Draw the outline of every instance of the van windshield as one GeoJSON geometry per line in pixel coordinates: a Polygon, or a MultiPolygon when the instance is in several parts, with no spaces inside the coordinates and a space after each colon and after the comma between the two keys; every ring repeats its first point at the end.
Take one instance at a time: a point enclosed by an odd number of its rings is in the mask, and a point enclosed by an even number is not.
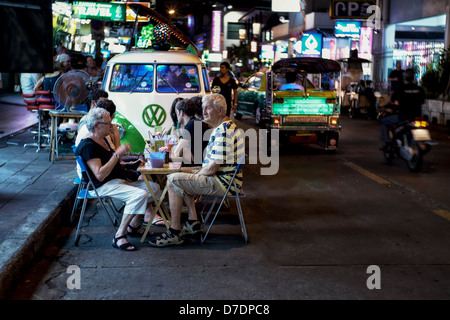
{"type": "Polygon", "coordinates": [[[123,64],[117,64],[113,67],[111,83],[109,88],[111,92],[153,92],[153,72],[154,68],[153,65],[123,64]]]}
{"type": "Polygon", "coordinates": [[[157,74],[156,91],[162,93],[185,92],[191,93],[200,92],[200,86],[198,70],[196,65],[165,64],[164,64],[158,65],[156,70],[157,74]]]}

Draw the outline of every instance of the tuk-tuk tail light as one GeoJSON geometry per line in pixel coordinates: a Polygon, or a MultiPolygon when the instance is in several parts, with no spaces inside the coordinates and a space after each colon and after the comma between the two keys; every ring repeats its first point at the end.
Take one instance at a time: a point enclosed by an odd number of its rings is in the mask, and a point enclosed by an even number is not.
{"type": "Polygon", "coordinates": [[[414,124],[415,127],[427,127],[428,124],[427,121],[415,121],[414,124]]]}
{"type": "Polygon", "coordinates": [[[336,99],[334,99],[328,98],[327,100],[326,98],[326,103],[329,104],[336,104],[336,99]]]}
{"type": "Polygon", "coordinates": [[[338,118],[333,118],[335,117],[331,118],[330,119],[330,125],[333,126],[338,126],[339,120],[338,122],[338,118]]]}
{"type": "Polygon", "coordinates": [[[280,117],[278,116],[274,116],[273,119],[273,123],[272,127],[276,129],[277,128],[280,126],[280,117]]]}

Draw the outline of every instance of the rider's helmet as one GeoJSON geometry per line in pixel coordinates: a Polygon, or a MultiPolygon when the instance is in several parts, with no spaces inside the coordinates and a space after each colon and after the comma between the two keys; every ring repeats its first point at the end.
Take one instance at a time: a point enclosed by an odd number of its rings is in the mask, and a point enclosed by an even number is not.
{"type": "Polygon", "coordinates": [[[414,81],[415,77],[415,73],[413,69],[409,68],[403,72],[403,76],[404,80],[408,83],[412,83],[414,81]]]}

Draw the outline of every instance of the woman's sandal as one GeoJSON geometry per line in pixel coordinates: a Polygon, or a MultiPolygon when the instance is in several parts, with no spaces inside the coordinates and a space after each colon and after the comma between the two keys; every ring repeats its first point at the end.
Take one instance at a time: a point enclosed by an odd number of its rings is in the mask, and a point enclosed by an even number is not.
{"type": "Polygon", "coordinates": [[[136,227],[134,227],[130,225],[127,226],[133,231],[129,232],[127,229],[127,235],[131,237],[141,237],[145,231],[145,228],[142,232],[138,232],[141,227],[141,225],[136,227]]]}
{"type": "MultiPolygon", "coordinates": [[[[165,224],[163,218],[155,218],[152,223],[152,226],[165,226],[165,224]]],[[[143,227],[146,227],[147,226],[149,222],[143,221],[142,224],[143,227]]]]}
{"type": "Polygon", "coordinates": [[[123,251],[136,251],[137,249],[135,246],[128,242],[124,243],[121,246],[117,245],[118,240],[122,239],[126,239],[127,238],[124,234],[124,236],[117,237],[114,237],[112,245],[114,248],[119,249],[123,251]],[[132,247],[134,248],[132,249],[128,249],[132,247]]]}

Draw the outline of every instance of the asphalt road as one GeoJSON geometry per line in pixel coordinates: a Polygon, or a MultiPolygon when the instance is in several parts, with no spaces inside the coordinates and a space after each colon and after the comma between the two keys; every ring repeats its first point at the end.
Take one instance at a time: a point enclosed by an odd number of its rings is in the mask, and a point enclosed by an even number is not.
{"type": "MultiPolygon", "coordinates": [[[[280,154],[279,167],[275,175],[261,175],[262,163],[248,164],[245,168],[243,208],[249,234],[249,243],[245,245],[240,235],[237,218],[232,211],[221,216],[212,230],[211,238],[203,246],[197,242],[179,247],[159,249],[140,244],[140,250],[132,253],[120,252],[111,248],[112,230],[103,215],[97,213],[87,224],[79,247],[73,247],[73,229],[64,228],[55,243],[51,244],[46,255],[24,279],[13,299],[124,299],[187,300],[248,299],[252,300],[279,299],[283,300],[356,299],[450,299],[450,204],[448,183],[450,176],[450,142],[447,134],[432,131],[432,136],[438,143],[425,158],[424,169],[418,173],[409,172],[404,162],[396,160],[390,166],[386,163],[380,150],[379,127],[377,121],[342,117],[343,126],[339,149],[334,155],[316,149],[294,146],[280,154]],[[66,282],[69,276],[66,269],[72,264],[81,269],[81,289],[69,289],[66,282]]],[[[242,128],[251,128],[252,119],[244,117],[239,123],[242,128]]]]}

